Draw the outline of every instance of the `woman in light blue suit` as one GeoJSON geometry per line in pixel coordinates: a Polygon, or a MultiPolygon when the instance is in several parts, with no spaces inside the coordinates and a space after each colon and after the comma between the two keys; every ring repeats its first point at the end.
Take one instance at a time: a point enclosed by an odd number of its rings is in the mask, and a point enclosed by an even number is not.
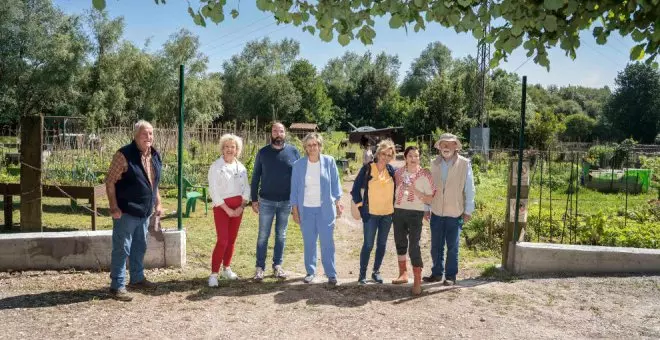
{"type": "Polygon", "coordinates": [[[293,166],[290,202],[292,207],[294,221],[301,226],[304,245],[304,260],[307,274],[304,279],[304,283],[312,283],[316,275],[317,251],[317,240],[320,239],[321,251],[321,259],[329,284],[333,286],[337,284],[335,265],[335,258],[334,231],[336,218],[342,215],[343,209],[340,199],[342,191],[338,172],[334,158],[330,156],[321,154],[323,141],[322,135],[316,133],[310,133],[302,140],[306,156],[295,162],[293,166]]]}

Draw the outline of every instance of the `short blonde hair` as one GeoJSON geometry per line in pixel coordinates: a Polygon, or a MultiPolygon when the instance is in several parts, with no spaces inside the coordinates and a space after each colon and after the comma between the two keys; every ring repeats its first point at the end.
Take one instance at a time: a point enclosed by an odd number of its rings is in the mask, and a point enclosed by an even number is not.
{"type": "Polygon", "coordinates": [[[309,133],[304,137],[302,141],[303,145],[303,148],[307,153],[306,148],[307,142],[311,140],[316,140],[319,146],[319,149],[322,150],[323,144],[323,139],[322,135],[316,132],[313,132],[309,133]]]}
{"type": "Polygon", "coordinates": [[[380,141],[377,145],[377,147],[375,157],[378,158],[378,157],[381,153],[390,149],[392,149],[393,155],[394,157],[396,154],[396,149],[395,145],[391,139],[387,139],[380,141]]]}
{"type": "Polygon", "coordinates": [[[153,127],[152,124],[145,120],[140,120],[134,125],[134,128],[133,133],[135,138],[138,134],[139,134],[141,130],[146,129],[152,129],[153,131],[153,127]]]}
{"type": "Polygon", "coordinates": [[[233,134],[224,134],[220,139],[219,143],[220,147],[221,155],[227,142],[234,142],[236,145],[237,150],[236,157],[240,156],[242,149],[242,139],[239,137],[233,134]]]}

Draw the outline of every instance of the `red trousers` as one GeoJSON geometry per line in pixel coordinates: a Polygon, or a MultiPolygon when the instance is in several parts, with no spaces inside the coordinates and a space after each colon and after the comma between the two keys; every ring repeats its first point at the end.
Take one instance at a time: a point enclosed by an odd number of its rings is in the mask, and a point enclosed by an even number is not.
{"type": "MultiPolygon", "coordinates": [[[[217,236],[216,244],[212,254],[212,273],[218,273],[221,265],[229,268],[234,251],[234,247],[239,227],[242,219],[242,215],[237,217],[229,217],[221,207],[217,206],[213,208],[213,213],[217,236]]],[[[235,209],[242,205],[242,196],[237,196],[225,199],[225,203],[230,209],[235,209]]]]}

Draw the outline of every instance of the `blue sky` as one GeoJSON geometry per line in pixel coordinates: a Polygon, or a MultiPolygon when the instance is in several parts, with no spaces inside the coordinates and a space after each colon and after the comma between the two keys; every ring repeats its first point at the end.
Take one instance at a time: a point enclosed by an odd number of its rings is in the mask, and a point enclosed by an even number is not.
{"type": "MultiPolygon", "coordinates": [[[[187,12],[188,2],[181,0],[168,0],[166,5],[157,5],[151,0],[107,0],[107,8],[111,17],[123,16],[125,20],[125,38],[142,47],[147,39],[151,39],[150,50],[158,49],[169,36],[181,28],[186,28],[200,37],[201,51],[209,57],[209,71],[220,71],[223,61],[240,52],[247,41],[268,37],[274,40],[290,38],[300,41],[301,56],[311,61],[320,71],[329,59],[340,56],[349,50],[361,54],[370,49],[375,54],[382,52],[398,55],[401,62],[400,76],[403,77],[413,61],[430,42],[439,41],[449,47],[454,57],[476,56],[476,40],[469,34],[459,34],[435,24],[429,25],[425,31],[406,33],[404,29],[391,30],[385,18],[376,20],[376,37],[373,45],[365,46],[358,39],[343,47],[335,40],[328,44],[293,25],[277,25],[273,17],[258,10],[253,1],[244,1],[240,3],[238,18],[232,20],[227,9],[227,19],[219,25],[209,23],[206,28],[195,25],[187,12]]],[[[628,62],[629,49],[634,45],[632,40],[613,33],[606,45],[597,45],[590,32],[582,32],[581,37],[582,44],[577,53],[577,58],[573,61],[558,48],[550,51],[551,68],[549,72],[544,68],[534,64],[532,60],[525,62],[527,58],[522,48],[511,55],[508,61],[501,63],[500,67],[508,71],[516,70],[519,75],[527,75],[529,84],[556,85],[578,85],[596,87],[607,85],[613,88],[616,75],[628,62]]],[[[81,14],[92,7],[91,0],[54,0],[55,5],[70,14],[81,14]]],[[[230,9],[237,4],[237,0],[229,0],[226,8],[230,9]]],[[[191,1],[195,6],[197,1],[191,1]]]]}

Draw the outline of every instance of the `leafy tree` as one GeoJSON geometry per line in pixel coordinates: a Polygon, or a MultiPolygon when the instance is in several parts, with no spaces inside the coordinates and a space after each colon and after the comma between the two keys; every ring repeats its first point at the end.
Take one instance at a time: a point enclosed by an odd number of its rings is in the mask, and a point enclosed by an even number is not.
{"type": "Polygon", "coordinates": [[[397,57],[381,53],[373,58],[370,51],[361,56],[354,53],[347,52],[342,57],[331,59],[323,70],[321,76],[328,89],[329,95],[335,105],[344,109],[344,120],[341,125],[341,129],[349,129],[347,122],[357,125],[370,125],[382,127],[383,121],[378,118],[380,104],[391,92],[396,90],[396,83],[400,63],[397,57]]]}
{"type": "Polygon", "coordinates": [[[647,65],[640,63],[634,63],[626,66],[624,70],[618,74],[615,81],[616,87],[605,109],[605,115],[610,122],[621,131],[623,137],[632,137],[642,143],[653,143],[656,136],[660,130],[660,72],[647,65]]]}
{"type": "Polygon", "coordinates": [[[122,83],[121,72],[123,60],[118,58],[117,51],[124,28],[123,18],[110,19],[106,11],[99,11],[93,10],[87,12],[87,20],[92,32],[92,51],[96,58],[90,70],[90,78],[86,88],[87,95],[86,102],[81,110],[91,119],[87,120],[88,127],[94,129],[107,124],[115,126],[125,122],[124,108],[128,100],[122,83]]]}
{"type": "Polygon", "coordinates": [[[491,145],[494,147],[509,148],[516,147],[519,139],[520,123],[520,113],[512,110],[499,108],[489,112],[489,124],[491,140],[491,145]]]}
{"type": "Polygon", "coordinates": [[[463,93],[460,87],[446,79],[435,79],[429,86],[419,97],[428,109],[428,119],[423,122],[428,125],[431,131],[437,126],[445,131],[454,131],[458,132],[470,127],[464,109],[464,98],[463,93]]]}
{"type": "Polygon", "coordinates": [[[3,1],[0,5],[0,124],[16,125],[20,116],[40,113],[51,114],[77,114],[77,108],[73,104],[80,98],[80,92],[74,90],[84,71],[83,67],[89,44],[81,29],[81,23],[78,17],[65,15],[48,0],[27,0],[23,1],[3,1]]]}
{"type": "MultiPolygon", "coordinates": [[[[274,111],[270,105],[263,105],[261,98],[254,100],[259,97],[274,98],[272,93],[266,94],[260,92],[264,84],[272,82],[275,76],[285,75],[294,63],[299,54],[299,43],[290,39],[286,39],[280,42],[273,42],[267,38],[248,42],[240,54],[232,56],[230,60],[223,63],[223,74],[224,88],[222,99],[226,119],[252,119],[258,117],[272,119],[274,111]]],[[[290,80],[287,84],[283,84],[284,87],[291,85],[290,80]]],[[[281,104],[274,104],[278,108],[281,104]]],[[[296,96],[300,99],[300,93],[296,96]]],[[[300,103],[294,105],[299,107],[300,103]]],[[[293,112],[298,111],[297,107],[293,112]]]]}
{"type": "Polygon", "coordinates": [[[555,107],[554,111],[555,113],[565,115],[565,116],[570,115],[580,114],[583,113],[582,108],[579,103],[574,100],[563,100],[556,106],[555,107]]]}
{"type": "Polygon", "coordinates": [[[578,113],[567,116],[564,121],[564,124],[566,128],[564,135],[568,140],[575,141],[587,142],[591,141],[597,123],[595,119],[592,118],[585,114],[578,113]]]}
{"type": "Polygon", "coordinates": [[[547,111],[541,111],[535,114],[526,126],[526,130],[525,133],[528,139],[527,138],[528,145],[544,150],[556,145],[559,135],[565,130],[565,126],[560,122],[556,114],[546,110],[547,111]]]}
{"type": "Polygon", "coordinates": [[[491,91],[492,101],[492,106],[495,107],[511,110],[519,110],[521,103],[521,86],[519,76],[516,74],[507,72],[501,69],[497,69],[493,71],[489,85],[489,90],[491,91]]]}
{"type": "Polygon", "coordinates": [[[307,60],[297,60],[288,72],[288,76],[293,85],[301,96],[301,101],[300,110],[292,114],[288,119],[292,122],[313,122],[318,124],[323,128],[327,127],[331,120],[332,116],[332,100],[328,97],[327,90],[322,80],[317,74],[316,68],[307,60]]]}
{"type": "MultiPolygon", "coordinates": [[[[625,36],[631,35],[638,44],[631,48],[630,60],[640,60],[647,56],[647,61],[657,66],[655,59],[660,49],[660,35],[655,28],[659,5],[656,1],[638,0],[623,1],[615,0],[596,0],[587,2],[576,0],[546,0],[542,2],[523,0],[509,0],[489,2],[478,0],[432,1],[419,0],[413,1],[394,0],[385,2],[372,0],[332,1],[309,2],[301,0],[257,0],[256,5],[260,10],[272,13],[279,22],[301,26],[303,30],[314,34],[319,30],[319,37],[326,42],[336,38],[341,45],[346,45],[353,39],[359,39],[365,44],[371,44],[376,36],[374,18],[389,15],[389,26],[395,29],[412,27],[415,32],[426,28],[427,24],[435,22],[459,32],[469,32],[477,39],[483,39],[494,44],[493,60],[491,65],[495,66],[522,45],[529,57],[534,56],[534,62],[549,68],[548,49],[558,46],[574,59],[580,43],[580,32],[590,29],[599,44],[605,44],[610,34],[615,31],[625,36]],[[484,37],[484,27],[490,24],[492,28],[488,36],[484,37]]],[[[210,0],[202,2],[199,9],[187,8],[195,24],[205,26],[207,18],[217,24],[225,20],[226,0],[210,0]]],[[[92,0],[94,6],[101,9],[105,7],[106,0],[92,0]]],[[[233,19],[239,15],[238,6],[229,10],[233,19]]],[[[156,0],[157,4],[165,0],[156,0]]]]}
{"type": "Polygon", "coordinates": [[[401,86],[401,94],[408,97],[417,98],[433,79],[445,76],[451,68],[452,62],[451,51],[446,46],[439,42],[432,42],[421,52],[420,56],[413,61],[410,69],[406,75],[401,86]]]}

